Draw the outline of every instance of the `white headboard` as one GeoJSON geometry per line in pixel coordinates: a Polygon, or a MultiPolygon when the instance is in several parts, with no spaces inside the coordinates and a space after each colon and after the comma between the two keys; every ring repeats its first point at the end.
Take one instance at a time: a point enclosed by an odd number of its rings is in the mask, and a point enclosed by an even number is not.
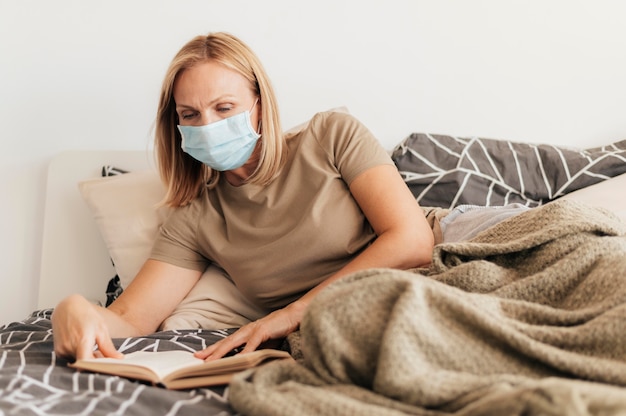
{"type": "Polygon", "coordinates": [[[92,216],[78,190],[78,181],[101,176],[101,168],[105,165],[112,165],[119,168],[133,171],[155,169],[152,154],[147,151],[67,151],[56,156],[49,165],[45,206],[41,268],[39,284],[38,309],[53,307],[62,299],[72,293],[79,293],[91,300],[104,303],[107,281],[115,276],[115,272],[103,240],[92,216]]]}

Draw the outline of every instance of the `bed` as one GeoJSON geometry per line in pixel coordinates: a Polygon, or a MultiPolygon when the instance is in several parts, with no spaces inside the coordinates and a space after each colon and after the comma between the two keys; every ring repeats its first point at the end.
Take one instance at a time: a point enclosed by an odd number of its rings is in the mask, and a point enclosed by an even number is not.
{"type": "MultiPolygon", "coordinates": [[[[394,161],[419,203],[445,212],[459,206],[502,206],[514,202],[534,209],[485,229],[472,240],[438,244],[431,269],[404,271],[377,269],[358,273],[329,288],[311,306],[300,329],[283,344],[297,360],[273,363],[239,375],[229,386],[173,391],[117,377],[75,371],[54,355],[50,319],[52,309],[62,298],[75,291],[105,306],[128,284],[149,252],[152,239],[168,209],[154,207],[164,194],[149,151],[75,151],[62,153],[51,162],[48,175],[38,307],[28,318],[0,326],[0,414],[33,415],[106,414],[168,415],[417,414],[626,414],[626,196],[626,140],[591,149],[571,149],[498,140],[415,133],[400,142],[392,153],[394,161]]],[[[199,350],[234,330],[206,331],[196,327],[203,305],[201,281],[175,313],[180,322],[188,323],[188,329],[162,331],[145,337],[113,340],[120,351],[199,350]]]]}

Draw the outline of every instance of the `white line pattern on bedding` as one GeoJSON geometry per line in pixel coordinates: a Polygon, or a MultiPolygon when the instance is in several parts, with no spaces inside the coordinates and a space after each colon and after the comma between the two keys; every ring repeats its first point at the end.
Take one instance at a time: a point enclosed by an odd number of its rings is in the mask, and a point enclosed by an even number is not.
{"type": "MultiPolygon", "coordinates": [[[[234,415],[238,414],[229,406],[229,387],[202,388],[184,391],[173,391],[113,376],[76,371],[66,366],[67,361],[56,357],[53,351],[53,340],[50,320],[51,308],[34,312],[24,320],[0,326],[0,415],[179,415],[234,415]]],[[[228,335],[232,330],[215,331],[193,330],[159,332],[149,336],[114,340],[116,347],[124,352],[138,351],[183,350],[194,351],[205,347],[228,335]]]]}
{"type": "Polygon", "coordinates": [[[421,206],[450,208],[464,204],[495,206],[519,203],[532,207],[538,206],[572,192],[626,172],[626,140],[591,149],[572,149],[545,144],[531,144],[484,138],[464,138],[442,135],[415,133],[403,140],[393,151],[392,158],[405,181],[421,206]]]}

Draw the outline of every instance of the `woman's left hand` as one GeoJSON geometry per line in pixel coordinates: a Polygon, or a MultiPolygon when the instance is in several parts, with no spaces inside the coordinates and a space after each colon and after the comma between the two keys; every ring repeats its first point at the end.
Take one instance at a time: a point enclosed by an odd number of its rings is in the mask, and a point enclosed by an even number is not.
{"type": "Polygon", "coordinates": [[[282,309],[277,310],[258,320],[245,325],[229,336],[194,354],[198,358],[206,360],[212,360],[221,358],[233,350],[242,346],[245,346],[240,353],[245,353],[254,351],[263,344],[269,341],[282,339],[298,329],[306,306],[300,301],[296,301],[282,309]]]}

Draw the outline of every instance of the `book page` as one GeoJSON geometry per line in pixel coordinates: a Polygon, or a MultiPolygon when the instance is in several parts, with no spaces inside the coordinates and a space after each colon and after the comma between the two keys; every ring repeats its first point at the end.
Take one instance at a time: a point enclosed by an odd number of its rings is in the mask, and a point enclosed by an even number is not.
{"type": "Polygon", "coordinates": [[[223,384],[228,382],[232,374],[257,365],[269,360],[292,358],[287,351],[268,349],[263,349],[248,353],[225,357],[215,360],[207,361],[194,357],[192,352],[179,350],[173,351],[148,352],[144,351],[129,353],[122,358],[95,358],[79,360],[69,366],[74,368],[148,381],[157,385],[171,386],[177,385],[171,388],[186,388],[193,386],[223,384]],[[187,379],[183,383],[182,379],[187,379]]]}
{"type": "Polygon", "coordinates": [[[166,351],[154,352],[140,351],[127,354],[121,359],[107,357],[103,358],[84,359],[76,363],[76,367],[90,370],[115,374],[139,377],[140,374],[151,373],[155,375],[149,379],[156,382],[163,379],[171,372],[194,366],[202,365],[205,362],[201,359],[194,357],[192,352],[176,350],[174,351],[166,351]],[[124,368],[133,366],[143,370],[129,372],[129,370],[124,368]]]}
{"type": "Polygon", "coordinates": [[[171,372],[168,376],[163,377],[163,381],[169,381],[185,377],[196,377],[206,375],[213,375],[238,372],[261,364],[266,361],[274,359],[282,359],[291,358],[288,352],[280,350],[268,349],[262,349],[247,353],[234,355],[211,361],[202,362],[199,366],[191,368],[181,368],[171,372]]]}

